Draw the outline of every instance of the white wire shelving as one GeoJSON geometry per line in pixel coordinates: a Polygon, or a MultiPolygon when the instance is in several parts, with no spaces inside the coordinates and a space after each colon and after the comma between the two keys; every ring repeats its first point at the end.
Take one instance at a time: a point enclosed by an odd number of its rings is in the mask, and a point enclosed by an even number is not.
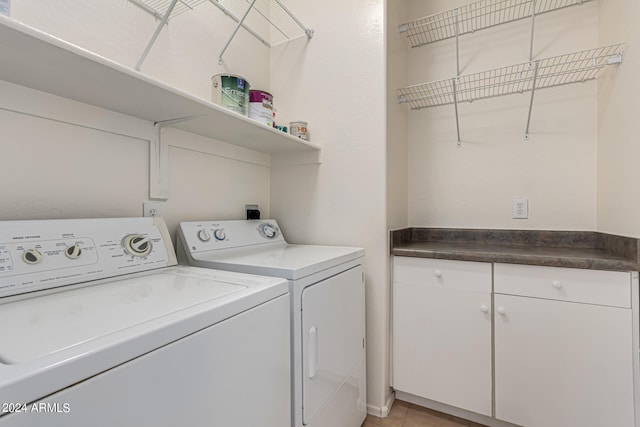
{"type": "MultiPolygon", "coordinates": [[[[132,3],[154,16],[158,19],[162,19],[171,6],[172,0],[128,0],[132,3]]],[[[208,1],[209,0],[179,0],[170,13],[170,17],[174,17],[179,15],[182,13],[192,10],[197,6],[208,1]]]]}
{"type": "Polygon", "coordinates": [[[561,55],[452,78],[420,84],[398,89],[398,102],[408,104],[411,109],[419,109],[454,104],[456,112],[456,122],[458,139],[460,143],[460,132],[457,108],[460,103],[531,91],[531,98],[525,136],[527,140],[535,91],[541,89],[582,82],[597,78],[600,71],[608,65],[617,64],[622,61],[622,43],[608,46],[561,55]]]}
{"type": "Polygon", "coordinates": [[[145,59],[163,28],[170,18],[193,9],[204,3],[211,3],[237,24],[235,28],[218,56],[218,61],[221,65],[224,54],[241,27],[264,44],[270,47],[301,37],[312,38],[314,34],[314,30],[305,26],[286,6],[281,0],[128,0],[160,20],[158,25],[148,44],[135,67],[139,71],[145,59]]]}
{"type": "Polygon", "coordinates": [[[406,35],[412,47],[416,47],[503,24],[571,6],[579,5],[590,0],[482,0],[457,8],[425,17],[400,25],[400,31],[406,35]]]}
{"type": "Polygon", "coordinates": [[[480,0],[469,4],[408,22],[399,26],[399,31],[405,34],[412,48],[455,37],[456,61],[456,77],[416,85],[398,90],[398,102],[408,104],[412,110],[443,105],[454,105],[455,111],[458,145],[461,141],[458,108],[459,103],[518,93],[531,92],[525,136],[528,140],[534,97],[536,90],[591,80],[597,77],[601,69],[608,65],[622,62],[621,44],[581,51],[544,59],[535,60],[533,56],[535,21],[538,15],[586,3],[591,0],[480,0]],[[460,36],[523,19],[531,19],[529,61],[519,64],[467,75],[460,75],[460,36]]]}
{"type": "Polygon", "coordinates": [[[466,34],[527,18],[531,20],[531,31],[529,53],[529,60],[533,62],[535,20],[538,15],[573,6],[581,5],[591,0],[480,0],[464,6],[435,14],[399,25],[399,31],[405,34],[412,47],[416,47],[455,37],[456,43],[456,75],[460,75],[460,62],[459,58],[460,42],[460,36],[466,34]]]}

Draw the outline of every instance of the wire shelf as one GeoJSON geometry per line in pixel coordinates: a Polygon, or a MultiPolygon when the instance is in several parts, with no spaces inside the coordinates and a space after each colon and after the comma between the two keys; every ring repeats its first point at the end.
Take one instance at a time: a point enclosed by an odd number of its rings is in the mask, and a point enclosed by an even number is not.
{"type": "MultiPolygon", "coordinates": [[[[266,45],[270,47],[297,38],[305,36],[311,38],[313,34],[313,30],[307,28],[292,14],[280,0],[257,0],[254,5],[250,9],[242,26],[254,36],[266,45]]],[[[217,7],[236,22],[240,21],[250,5],[250,0],[210,0],[211,3],[217,7]]]]}
{"type": "MultiPolygon", "coordinates": [[[[302,26],[280,0],[257,0],[252,7],[250,0],[178,0],[167,19],[171,18],[191,10],[204,3],[209,2],[217,7],[226,15],[236,22],[240,21],[250,7],[248,14],[242,26],[269,47],[305,35],[309,37],[309,33],[314,31],[302,26]]],[[[162,19],[171,6],[172,0],[128,0],[132,3],[141,8],[158,19],[162,19]]]]}
{"type": "MultiPolygon", "coordinates": [[[[171,0],[128,0],[132,3],[138,6],[158,19],[162,19],[169,8],[172,2],[171,0]]],[[[170,17],[174,17],[182,13],[192,10],[199,5],[208,1],[209,0],[178,0],[173,10],[170,15],[170,17]]]]}
{"type": "Polygon", "coordinates": [[[399,30],[406,35],[412,47],[416,47],[480,30],[530,17],[532,16],[532,7],[535,15],[552,11],[575,5],[579,5],[590,0],[481,0],[471,4],[425,17],[400,25],[399,30]]]}
{"type": "Polygon", "coordinates": [[[307,27],[287,8],[281,0],[128,0],[157,18],[160,22],[135,67],[139,71],[146,57],[153,46],[162,29],[169,19],[206,2],[210,2],[217,7],[227,16],[236,22],[237,26],[224,46],[219,56],[218,62],[222,65],[222,57],[240,28],[244,29],[266,45],[270,47],[297,38],[305,36],[310,39],[314,36],[314,30],[307,27]]]}
{"type": "Polygon", "coordinates": [[[581,82],[596,78],[600,70],[608,65],[621,62],[621,50],[623,43],[566,54],[477,73],[412,86],[398,89],[398,102],[407,104],[413,109],[417,109],[478,100],[581,82]]]}

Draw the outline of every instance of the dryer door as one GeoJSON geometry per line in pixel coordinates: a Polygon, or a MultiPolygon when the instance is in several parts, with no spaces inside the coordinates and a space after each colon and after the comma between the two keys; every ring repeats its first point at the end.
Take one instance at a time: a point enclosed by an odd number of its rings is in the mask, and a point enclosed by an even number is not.
{"type": "MultiPolygon", "coordinates": [[[[362,265],[358,266],[305,288],[302,294],[302,365],[303,423],[307,425],[341,385],[348,380],[349,375],[362,358],[365,332],[364,307],[365,302],[364,283],[362,276],[362,265]]],[[[353,387],[358,388],[358,381],[354,381],[353,387]]]]}

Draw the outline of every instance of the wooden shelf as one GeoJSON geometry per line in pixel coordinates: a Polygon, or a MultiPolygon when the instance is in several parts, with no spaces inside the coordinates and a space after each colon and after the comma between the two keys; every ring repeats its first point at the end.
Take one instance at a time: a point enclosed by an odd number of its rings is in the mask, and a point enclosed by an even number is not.
{"type": "Polygon", "coordinates": [[[268,127],[210,102],[169,86],[132,69],[11,19],[0,15],[0,56],[2,63],[0,70],[0,79],[20,85],[156,123],[188,117],[193,119],[174,124],[173,127],[207,137],[268,154],[291,152],[319,152],[320,146],[268,127]]]}

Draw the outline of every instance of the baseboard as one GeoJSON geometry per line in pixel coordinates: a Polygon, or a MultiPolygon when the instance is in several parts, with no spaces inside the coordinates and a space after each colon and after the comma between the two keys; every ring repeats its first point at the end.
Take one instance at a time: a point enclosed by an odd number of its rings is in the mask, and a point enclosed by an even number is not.
{"type": "Polygon", "coordinates": [[[492,417],[485,416],[441,403],[399,391],[396,392],[398,400],[404,401],[426,408],[475,422],[486,426],[495,427],[518,427],[517,425],[505,422],[492,417]]]}
{"type": "Polygon", "coordinates": [[[395,394],[393,391],[388,398],[386,404],[380,407],[367,404],[367,413],[380,418],[384,418],[388,417],[392,406],[395,399],[395,394]]]}

